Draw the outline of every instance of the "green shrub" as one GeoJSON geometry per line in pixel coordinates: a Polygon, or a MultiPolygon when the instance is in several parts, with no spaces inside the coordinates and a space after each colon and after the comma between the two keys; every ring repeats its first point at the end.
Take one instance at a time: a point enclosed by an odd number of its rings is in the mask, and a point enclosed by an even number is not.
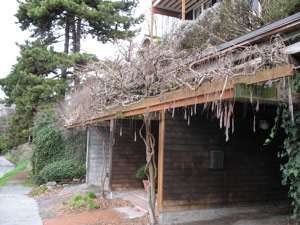
{"type": "Polygon", "coordinates": [[[147,178],[144,171],[146,166],[146,164],[145,164],[141,166],[140,166],[137,171],[136,176],[137,179],[139,179],[143,180],[147,178]]]}
{"type": "Polygon", "coordinates": [[[268,24],[274,22],[291,15],[300,11],[300,0],[267,0],[269,1],[264,1],[263,6],[263,18],[264,22],[268,24]]]}
{"type": "Polygon", "coordinates": [[[33,140],[36,145],[35,151],[32,157],[32,165],[35,183],[39,185],[50,180],[54,180],[78,178],[83,176],[85,172],[86,144],[86,131],[65,129],[59,116],[54,107],[50,106],[51,107],[46,107],[40,110],[35,117],[34,127],[32,128],[33,140]],[[67,167],[62,166],[60,161],[67,163],[67,167]],[[40,173],[46,166],[50,166],[44,170],[43,174],[40,173]],[[56,164],[59,168],[58,169],[54,168],[56,164]]]}
{"type": "Polygon", "coordinates": [[[43,182],[54,181],[66,180],[70,180],[74,178],[82,178],[85,174],[86,173],[85,164],[80,164],[75,160],[66,160],[64,159],[59,161],[51,163],[43,168],[39,174],[40,178],[43,182]]]}
{"type": "Polygon", "coordinates": [[[82,196],[78,194],[77,194],[72,197],[72,201],[76,201],[74,202],[78,201],[82,199],[82,196]]]}
{"type": "Polygon", "coordinates": [[[51,125],[43,127],[38,131],[40,132],[35,131],[34,134],[34,141],[36,144],[36,149],[33,155],[33,163],[32,165],[37,185],[42,183],[40,175],[41,170],[47,165],[59,160],[62,157],[65,146],[64,140],[61,134],[61,133],[60,129],[56,126],[51,125]]]}
{"type": "Polygon", "coordinates": [[[92,199],[97,197],[96,196],[96,195],[94,191],[89,191],[87,195],[88,197],[92,199]]]}

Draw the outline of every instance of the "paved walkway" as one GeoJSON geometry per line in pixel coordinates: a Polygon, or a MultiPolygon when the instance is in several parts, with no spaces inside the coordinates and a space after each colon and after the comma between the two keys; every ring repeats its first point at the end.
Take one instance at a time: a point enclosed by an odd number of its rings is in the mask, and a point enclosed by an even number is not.
{"type": "Polygon", "coordinates": [[[14,164],[5,159],[3,156],[0,156],[0,178],[6,173],[15,168],[14,164]]]}
{"type": "MultiPolygon", "coordinates": [[[[29,187],[25,187],[21,184],[17,184],[14,180],[8,182],[4,187],[0,187],[0,225],[43,225],[42,221],[38,213],[38,209],[36,201],[33,199],[28,197],[27,194],[33,189],[29,187]]],[[[4,158],[0,156],[0,170],[3,174],[5,170],[5,173],[9,171],[8,168],[11,163],[4,158]]],[[[15,167],[9,167],[12,169],[15,167]]]]}

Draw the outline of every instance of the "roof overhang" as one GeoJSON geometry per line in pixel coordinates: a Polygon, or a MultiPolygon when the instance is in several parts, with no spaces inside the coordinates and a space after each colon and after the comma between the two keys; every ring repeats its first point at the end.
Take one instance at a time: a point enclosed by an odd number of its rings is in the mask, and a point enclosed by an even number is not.
{"type": "Polygon", "coordinates": [[[236,77],[230,81],[224,86],[224,80],[220,80],[212,86],[210,82],[205,82],[195,91],[188,88],[173,91],[166,93],[161,96],[152,98],[148,98],[136,104],[126,107],[121,107],[111,110],[85,121],[84,124],[78,122],[66,127],[71,128],[83,125],[87,125],[113,119],[121,117],[126,117],[138,115],[146,113],[187,106],[220,100],[234,99],[237,92],[235,88],[235,84],[242,84],[249,85],[256,84],[285,77],[292,76],[293,74],[293,69],[291,65],[287,65],[281,67],[257,73],[257,76],[244,76],[236,77]]]}

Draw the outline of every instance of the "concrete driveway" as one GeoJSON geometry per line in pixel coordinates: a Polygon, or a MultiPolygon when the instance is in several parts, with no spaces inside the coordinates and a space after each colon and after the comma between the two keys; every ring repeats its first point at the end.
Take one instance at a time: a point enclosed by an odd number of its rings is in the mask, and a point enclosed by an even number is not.
{"type": "Polygon", "coordinates": [[[6,173],[15,168],[15,165],[7,160],[2,156],[0,156],[0,178],[6,173]]]}

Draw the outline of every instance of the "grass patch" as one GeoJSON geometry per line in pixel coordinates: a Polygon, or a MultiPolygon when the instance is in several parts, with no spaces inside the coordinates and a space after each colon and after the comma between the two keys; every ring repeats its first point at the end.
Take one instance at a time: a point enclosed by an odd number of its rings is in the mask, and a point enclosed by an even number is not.
{"type": "Polygon", "coordinates": [[[16,163],[17,161],[17,159],[16,158],[11,155],[13,154],[8,153],[3,156],[9,161],[13,163],[16,163]]]}
{"type": "Polygon", "coordinates": [[[87,195],[82,196],[78,194],[77,194],[73,196],[71,201],[69,202],[62,201],[62,205],[67,206],[80,208],[88,206],[87,207],[90,209],[99,209],[100,207],[98,204],[94,203],[92,199],[95,199],[96,197],[96,195],[94,191],[89,191],[87,195]]]}
{"type": "Polygon", "coordinates": [[[21,172],[26,169],[29,163],[29,160],[21,164],[14,169],[3,175],[1,179],[0,177],[0,186],[3,186],[9,179],[11,177],[21,172]]]}
{"type": "Polygon", "coordinates": [[[47,187],[41,186],[43,187],[38,187],[34,188],[34,189],[31,194],[33,196],[35,196],[43,193],[47,191],[48,190],[47,187]]]}
{"type": "Polygon", "coordinates": [[[96,198],[96,195],[94,191],[89,191],[87,195],[87,197],[92,198],[90,199],[96,198]]]}
{"type": "Polygon", "coordinates": [[[22,183],[24,187],[35,187],[35,185],[31,183],[23,182],[25,183],[22,183]]]}

